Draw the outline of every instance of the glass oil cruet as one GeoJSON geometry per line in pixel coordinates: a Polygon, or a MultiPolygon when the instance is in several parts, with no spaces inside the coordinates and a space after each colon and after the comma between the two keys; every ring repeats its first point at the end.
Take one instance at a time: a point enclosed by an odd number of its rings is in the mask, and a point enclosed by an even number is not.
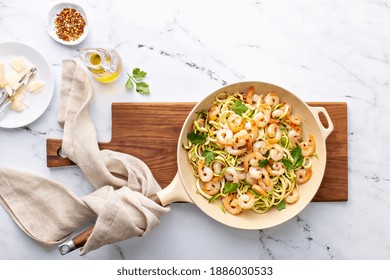
{"type": "Polygon", "coordinates": [[[114,49],[106,48],[84,48],[79,51],[79,56],[81,60],[93,75],[96,80],[103,83],[110,83],[116,80],[119,76],[122,69],[122,62],[120,57],[118,53],[114,49]]]}

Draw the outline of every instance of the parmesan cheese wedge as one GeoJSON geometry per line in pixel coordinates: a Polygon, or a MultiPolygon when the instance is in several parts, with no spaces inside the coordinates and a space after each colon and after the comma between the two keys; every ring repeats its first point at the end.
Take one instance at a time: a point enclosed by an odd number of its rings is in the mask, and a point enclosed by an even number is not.
{"type": "Polygon", "coordinates": [[[35,94],[41,92],[45,84],[43,81],[40,81],[39,80],[31,82],[29,86],[29,90],[30,92],[35,94]]]}
{"type": "Polygon", "coordinates": [[[25,108],[25,104],[24,106],[23,100],[24,96],[22,94],[19,94],[15,95],[13,100],[11,104],[11,109],[15,111],[20,112],[24,110],[25,108]]]}
{"type": "Polygon", "coordinates": [[[18,74],[15,72],[14,71],[7,73],[5,76],[5,81],[6,85],[12,85],[17,82],[18,78],[18,74]]]}
{"type": "Polygon", "coordinates": [[[5,65],[4,63],[0,61],[0,88],[4,88],[6,84],[5,75],[5,65]]]}
{"type": "Polygon", "coordinates": [[[19,73],[26,70],[27,68],[27,63],[24,57],[23,56],[19,56],[19,57],[14,58],[10,63],[12,67],[15,71],[19,73]]]}

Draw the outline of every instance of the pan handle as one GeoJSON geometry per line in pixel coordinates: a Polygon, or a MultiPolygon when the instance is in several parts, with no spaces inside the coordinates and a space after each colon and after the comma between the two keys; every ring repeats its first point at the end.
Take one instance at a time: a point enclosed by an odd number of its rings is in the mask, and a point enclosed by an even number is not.
{"type": "Polygon", "coordinates": [[[160,201],[161,201],[161,205],[164,206],[171,204],[173,202],[186,202],[193,203],[193,202],[187,193],[178,173],[177,172],[174,178],[170,184],[162,190],[157,193],[157,195],[160,201]]]}
{"type": "Polygon", "coordinates": [[[334,129],[334,126],[332,121],[328,113],[324,107],[310,107],[309,105],[309,108],[313,114],[323,133],[325,138],[326,139],[334,129]],[[328,127],[326,127],[322,124],[319,114],[322,113],[325,117],[328,124],[328,127]]]}

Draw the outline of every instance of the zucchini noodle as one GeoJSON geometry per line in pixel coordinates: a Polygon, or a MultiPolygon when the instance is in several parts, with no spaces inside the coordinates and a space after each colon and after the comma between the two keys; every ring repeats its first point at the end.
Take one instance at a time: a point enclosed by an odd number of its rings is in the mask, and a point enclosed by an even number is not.
{"type": "Polygon", "coordinates": [[[243,211],[251,210],[257,213],[264,213],[273,207],[283,210],[287,204],[295,203],[299,198],[299,185],[309,181],[312,175],[312,157],[315,153],[315,142],[313,134],[309,134],[308,141],[304,142],[300,116],[294,114],[290,105],[282,101],[276,93],[256,94],[252,86],[246,94],[238,92],[231,94],[221,93],[216,96],[210,109],[198,112],[191,131],[187,135],[188,140],[183,146],[187,153],[193,174],[196,178],[196,192],[204,197],[211,203],[216,203],[221,210],[235,215],[239,214],[243,211]]]}

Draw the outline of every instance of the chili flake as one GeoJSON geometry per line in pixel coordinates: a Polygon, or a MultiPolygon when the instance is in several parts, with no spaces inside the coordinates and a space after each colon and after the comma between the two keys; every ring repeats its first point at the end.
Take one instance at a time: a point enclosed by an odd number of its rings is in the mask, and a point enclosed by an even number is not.
{"type": "Polygon", "coordinates": [[[86,22],[82,15],[74,8],[64,8],[57,16],[54,22],[56,29],[56,33],[58,37],[64,41],[75,41],[83,35],[85,26],[86,26],[86,22]]]}

